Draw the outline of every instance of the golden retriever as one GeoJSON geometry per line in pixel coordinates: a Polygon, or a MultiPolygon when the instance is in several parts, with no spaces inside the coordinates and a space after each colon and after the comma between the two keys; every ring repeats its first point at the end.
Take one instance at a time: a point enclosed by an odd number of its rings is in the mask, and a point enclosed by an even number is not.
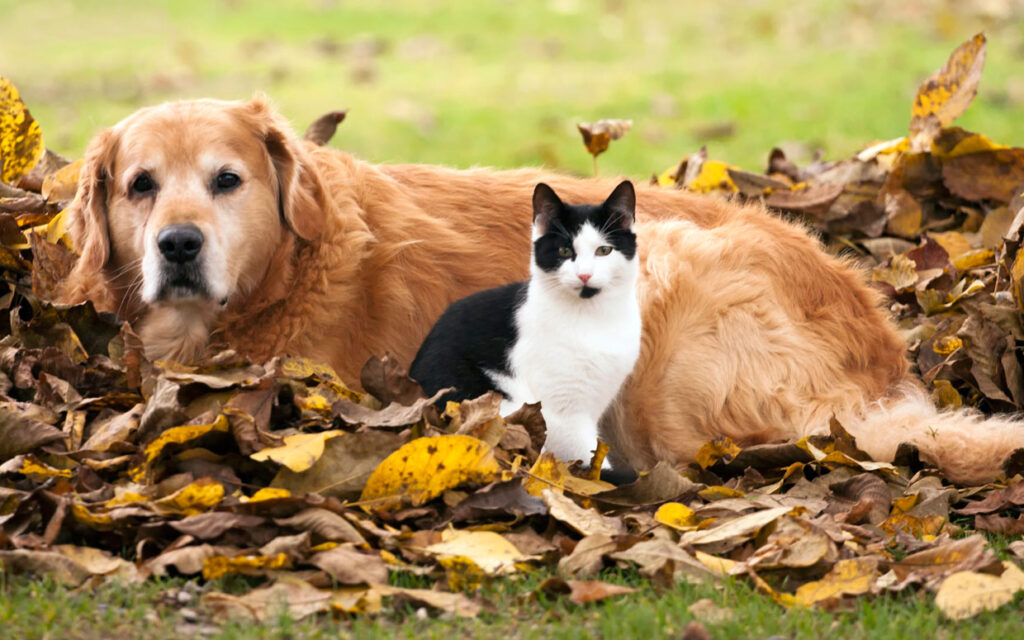
{"type": "MultiPolygon", "coordinates": [[[[94,138],[86,153],[77,199],[68,211],[71,237],[82,256],[61,293],[65,302],[87,299],[132,321],[153,358],[189,360],[212,342],[225,342],[256,359],[290,353],[329,362],[345,380],[355,380],[367,356],[390,351],[409,364],[426,332],[450,302],[476,291],[528,277],[532,189],[543,180],[569,203],[600,202],[614,185],[609,181],[583,179],[537,170],[455,170],[425,165],[377,165],[299,140],[264,98],[246,102],[190,101],[145,108],[94,138]]],[[[891,459],[899,442],[910,441],[954,480],[977,482],[998,476],[1007,454],[1024,444],[1024,429],[1018,422],[961,412],[939,413],[908,369],[903,342],[856,268],[827,254],[802,228],[778,219],[760,207],[738,205],[668,189],[641,186],[637,199],[644,337],[640,361],[603,427],[619,462],[646,469],[659,460],[688,463],[706,440],[723,435],[743,444],[798,438],[826,430],[835,415],[874,458],[891,459]]]]}

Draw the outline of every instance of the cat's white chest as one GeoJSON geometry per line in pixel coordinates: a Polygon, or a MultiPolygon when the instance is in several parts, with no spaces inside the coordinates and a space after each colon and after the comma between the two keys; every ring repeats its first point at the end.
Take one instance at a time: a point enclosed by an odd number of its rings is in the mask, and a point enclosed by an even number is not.
{"type": "Polygon", "coordinates": [[[525,402],[540,402],[549,429],[546,448],[563,460],[588,459],[589,451],[596,445],[597,425],[603,412],[614,399],[638,358],[641,338],[640,310],[634,295],[610,297],[599,305],[570,302],[564,305],[547,300],[527,300],[517,314],[516,322],[519,335],[516,344],[509,354],[510,375],[499,382],[506,396],[502,409],[515,410],[525,402]]]}

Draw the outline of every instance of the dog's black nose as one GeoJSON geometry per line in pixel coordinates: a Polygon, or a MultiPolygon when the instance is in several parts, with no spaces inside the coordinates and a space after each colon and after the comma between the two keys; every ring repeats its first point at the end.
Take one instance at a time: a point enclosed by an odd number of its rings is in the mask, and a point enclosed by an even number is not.
{"type": "Polygon", "coordinates": [[[159,232],[157,239],[157,245],[162,255],[171,262],[178,263],[184,263],[193,261],[199,253],[205,239],[199,228],[192,224],[180,224],[166,227],[159,232]]]}

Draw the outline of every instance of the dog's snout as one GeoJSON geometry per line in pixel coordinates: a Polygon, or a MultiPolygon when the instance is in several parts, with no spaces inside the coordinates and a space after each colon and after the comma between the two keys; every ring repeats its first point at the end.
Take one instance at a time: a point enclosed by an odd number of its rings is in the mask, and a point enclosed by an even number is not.
{"type": "Polygon", "coordinates": [[[159,232],[157,239],[157,245],[161,253],[167,260],[177,263],[186,263],[195,260],[204,243],[204,237],[199,228],[192,224],[180,224],[166,227],[159,232]]]}

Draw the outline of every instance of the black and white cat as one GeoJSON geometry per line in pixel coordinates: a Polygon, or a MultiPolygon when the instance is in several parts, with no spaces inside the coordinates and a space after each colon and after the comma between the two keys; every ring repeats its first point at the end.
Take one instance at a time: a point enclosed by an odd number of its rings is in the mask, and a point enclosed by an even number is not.
{"type": "Polygon", "coordinates": [[[412,364],[410,374],[430,394],[447,387],[456,388],[440,401],[471,399],[493,389],[503,393],[502,413],[506,415],[526,403],[539,401],[548,428],[545,448],[560,459],[589,461],[598,437],[598,422],[631,371],[640,353],[641,319],[636,286],[638,272],[636,236],[633,231],[635,215],[635,193],[632,183],[624,180],[601,205],[565,205],[547,184],[537,184],[533,197],[534,217],[530,280],[476,293],[453,303],[432,328],[412,364]]]}

